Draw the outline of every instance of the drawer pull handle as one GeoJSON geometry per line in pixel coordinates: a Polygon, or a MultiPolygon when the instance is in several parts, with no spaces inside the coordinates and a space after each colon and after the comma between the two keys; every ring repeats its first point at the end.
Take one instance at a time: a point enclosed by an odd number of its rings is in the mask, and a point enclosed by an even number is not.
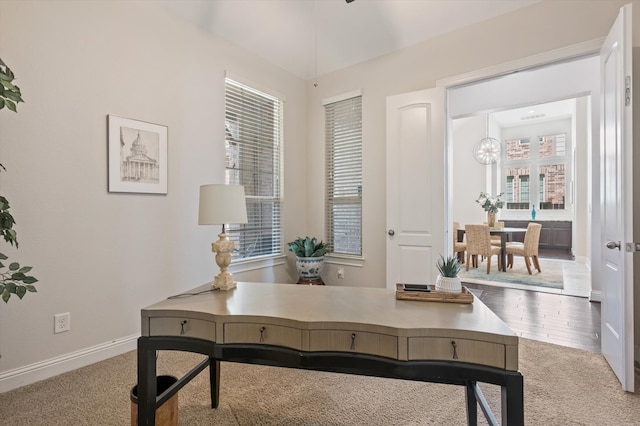
{"type": "Polygon", "coordinates": [[[266,329],[266,327],[262,326],[264,327],[261,327],[259,331],[260,331],[260,343],[263,343],[264,341],[264,333],[266,329]]]}
{"type": "Polygon", "coordinates": [[[180,324],[181,326],[181,328],[180,335],[184,335],[185,333],[185,328],[184,330],[185,323],[186,325],[188,321],[186,320],[182,320],[180,324]]]}
{"type": "Polygon", "coordinates": [[[351,341],[350,350],[355,350],[355,341],[356,335],[357,334],[353,333],[351,335],[351,341]]]}
{"type": "Polygon", "coordinates": [[[456,342],[455,341],[451,341],[451,344],[453,348],[453,359],[458,359],[457,348],[456,342]]]}

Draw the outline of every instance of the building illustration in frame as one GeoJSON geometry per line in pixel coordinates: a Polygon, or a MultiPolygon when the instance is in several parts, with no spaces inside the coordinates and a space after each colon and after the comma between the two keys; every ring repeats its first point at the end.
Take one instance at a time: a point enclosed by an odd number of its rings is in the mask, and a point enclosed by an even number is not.
{"type": "Polygon", "coordinates": [[[121,157],[121,180],[125,182],[135,182],[159,184],[159,167],[158,162],[159,140],[159,135],[155,133],[121,126],[120,131],[121,157]]]}
{"type": "Polygon", "coordinates": [[[108,141],[108,192],[124,192],[146,194],[167,194],[168,184],[168,130],[167,126],[110,115],[107,115],[108,141]]]}

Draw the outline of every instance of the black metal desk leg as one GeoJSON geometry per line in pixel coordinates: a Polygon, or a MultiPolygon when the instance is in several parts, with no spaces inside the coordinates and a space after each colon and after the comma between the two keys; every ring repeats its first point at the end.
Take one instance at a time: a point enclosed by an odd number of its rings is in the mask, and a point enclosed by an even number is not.
{"type": "Polygon", "coordinates": [[[219,404],[220,384],[220,361],[210,357],[209,371],[210,373],[210,381],[211,403],[211,408],[217,408],[219,404]]]}
{"type": "Polygon", "coordinates": [[[506,382],[506,386],[502,386],[502,424],[512,426],[520,426],[524,425],[524,405],[523,382],[523,376],[517,373],[507,375],[506,382]]]}
{"type": "Polygon", "coordinates": [[[477,426],[477,401],[474,386],[474,382],[467,382],[465,387],[466,391],[467,415],[467,426],[477,426]]]}
{"type": "Polygon", "coordinates": [[[155,425],[156,399],[157,392],[156,365],[155,350],[149,347],[147,340],[139,337],[137,354],[138,362],[138,426],[150,426],[155,425]]]}

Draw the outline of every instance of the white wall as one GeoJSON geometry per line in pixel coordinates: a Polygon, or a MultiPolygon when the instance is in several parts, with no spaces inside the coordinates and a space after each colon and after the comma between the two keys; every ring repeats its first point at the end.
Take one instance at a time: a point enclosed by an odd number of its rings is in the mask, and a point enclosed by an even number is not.
{"type": "MultiPolygon", "coordinates": [[[[295,181],[285,183],[285,240],[305,230],[306,217],[299,210],[305,203],[304,164],[296,160],[305,157],[306,89],[303,81],[176,16],[164,8],[145,1],[4,1],[0,2],[0,55],[15,73],[25,101],[15,114],[5,109],[0,112],[0,161],[9,170],[2,174],[1,193],[10,200],[20,244],[19,251],[1,248],[11,259],[34,267],[38,293],[27,295],[21,302],[14,295],[8,304],[0,303],[0,391],[21,383],[20,372],[38,363],[53,364],[62,356],[124,339],[129,348],[140,328],[140,308],[213,279],[216,267],[210,245],[220,231],[214,226],[197,226],[198,185],[223,181],[224,151],[224,70],[285,96],[285,176],[296,176],[295,181]],[[169,177],[168,196],[107,193],[107,113],[168,126],[169,177]],[[53,335],[53,314],[71,313],[71,332],[53,335]]],[[[288,265],[235,274],[238,280],[296,282],[288,265]]]]}
{"type": "Polygon", "coordinates": [[[486,136],[486,114],[456,119],[452,123],[452,147],[453,169],[451,186],[452,220],[459,222],[462,227],[466,224],[482,223],[488,219],[486,213],[475,201],[481,192],[490,191],[487,184],[488,169],[493,167],[480,164],[474,158],[472,154],[474,145],[481,139],[486,136]]]}

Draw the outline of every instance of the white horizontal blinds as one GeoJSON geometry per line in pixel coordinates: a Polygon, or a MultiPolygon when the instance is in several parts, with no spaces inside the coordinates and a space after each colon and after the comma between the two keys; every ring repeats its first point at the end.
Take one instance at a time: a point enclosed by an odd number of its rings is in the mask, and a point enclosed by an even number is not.
{"type": "Polygon", "coordinates": [[[227,229],[230,239],[234,241],[236,250],[233,256],[237,258],[243,258],[277,254],[281,252],[281,197],[280,185],[282,101],[272,96],[265,94],[227,78],[225,95],[226,158],[225,183],[244,185],[247,202],[248,224],[231,224],[227,229]]]}
{"type": "Polygon", "coordinates": [[[330,252],[337,254],[355,255],[362,256],[362,107],[361,96],[356,96],[347,99],[325,104],[326,184],[327,182],[326,200],[327,240],[330,252]]]}

